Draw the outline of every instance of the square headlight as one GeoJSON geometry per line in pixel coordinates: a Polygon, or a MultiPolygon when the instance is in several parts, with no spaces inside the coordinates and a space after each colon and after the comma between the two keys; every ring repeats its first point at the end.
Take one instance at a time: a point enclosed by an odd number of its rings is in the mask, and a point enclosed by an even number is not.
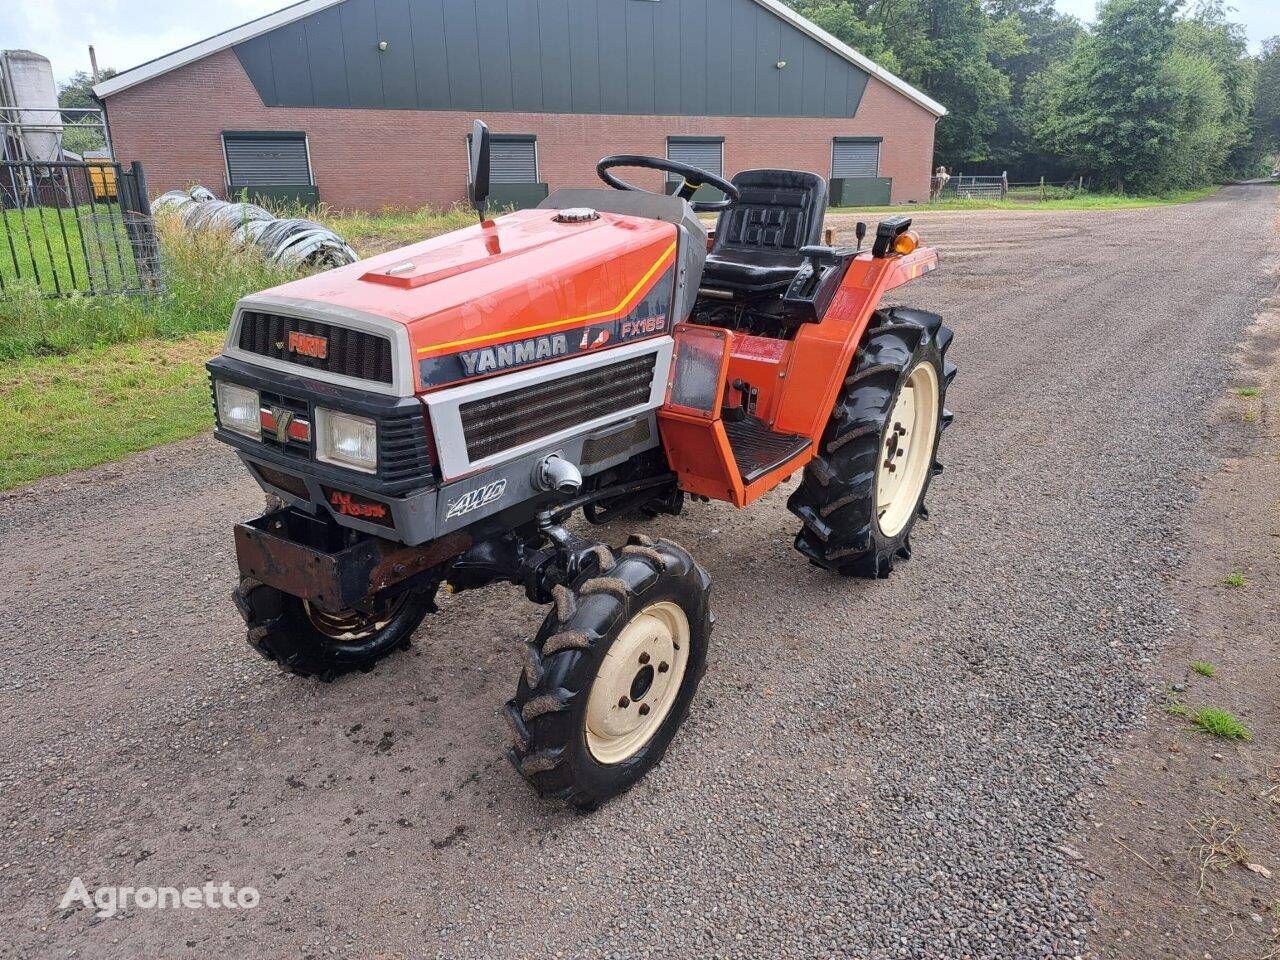
{"type": "Polygon", "coordinates": [[[377,427],[374,421],[317,406],[315,410],[316,428],[316,456],[318,460],[336,465],[374,474],[377,469],[377,427]]]}
{"type": "Polygon", "coordinates": [[[217,401],[219,423],[224,428],[258,440],[261,435],[261,412],[259,391],[220,380],[215,385],[217,401]]]}

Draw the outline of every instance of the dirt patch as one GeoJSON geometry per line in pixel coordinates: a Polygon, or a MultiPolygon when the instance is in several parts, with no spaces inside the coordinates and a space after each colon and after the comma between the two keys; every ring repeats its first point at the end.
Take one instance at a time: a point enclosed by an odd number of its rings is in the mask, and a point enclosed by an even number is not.
{"type": "Polygon", "coordinates": [[[1213,429],[1224,459],[1221,469],[1206,479],[1189,525],[1188,556],[1172,588],[1183,600],[1186,630],[1164,649],[1154,676],[1153,703],[1147,723],[1113,762],[1114,772],[1104,780],[1082,837],[1064,850],[1098,879],[1089,896],[1100,928],[1091,942],[1101,955],[1148,960],[1167,957],[1221,960],[1271,960],[1280,956],[1280,527],[1280,302],[1277,298],[1252,328],[1236,355],[1237,379],[1215,412],[1213,429]],[[1201,708],[1225,709],[1244,723],[1251,739],[1227,740],[1203,732],[1191,721],[1201,708]]]}

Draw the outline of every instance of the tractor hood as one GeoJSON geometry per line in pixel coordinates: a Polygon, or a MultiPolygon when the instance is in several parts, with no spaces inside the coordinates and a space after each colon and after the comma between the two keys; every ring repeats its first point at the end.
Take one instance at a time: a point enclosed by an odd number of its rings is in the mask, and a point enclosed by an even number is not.
{"type": "Polygon", "coordinates": [[[577,223],[555,210],[537,209],[519,212],[277,287],[241,301],[242,308],[280,312],[286,302],[290,313],[326,320],[343,312],[391,322],[406,327],[416,387],[420,392],[670,331],[677,259],[675,225],[658,220],[603,212],[577,223]]]}

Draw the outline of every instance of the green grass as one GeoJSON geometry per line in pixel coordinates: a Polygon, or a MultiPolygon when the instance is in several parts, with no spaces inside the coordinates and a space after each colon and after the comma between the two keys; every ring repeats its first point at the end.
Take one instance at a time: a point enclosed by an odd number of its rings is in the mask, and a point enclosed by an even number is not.
{"type": "Polygon", "coordinates": [[[1191,669],[1196,673],[1202,676],[1209,677],[1213,677],[1216,672],[1216,668],[1212,663],[1205,661],[1194,661],[1191,665],[1191,669]]]}
{"type": "Polygon", "coordinates": [[[1247,582],[1243,574],[1238,572],[1232,572],[1222,579],[1223,584],[1232,588],[1241,588],[1245,586],[1247,582]]]}
{"type": "Polygon", "coordinates": [[[0,435],[5,453],[0,459],[0,489],[8,489],[39,478],[116,460],[130,453],[193,436],[211,425],[211,411],[204,362],[220,350],[223,334],[210,331],[179,340],[147,341],[84,350],[68,357],[28,358],[0,364],[0,435]]]}
{"type": "Polygon", "coordinates": [[[0,209],[0,282],[6,287],[28,287],[51,293],[90,288],[93,284],[113,288],[132,288],[138,285],[137,269],[130,255],[129,240],[117,208],[112,204],[86,204],[75,208],[40,207],[24,209],[0,209]],[[93,264],[94,270],[90,274],[85,261],[93,264]]]}
{"type": "Polygon", "coordinates": [[[1114,194],[1085,193],[1074,196],[1053,198],[1043,201],[1036,199],[945,199],[936,203],[926,203],[883,206],[830,208],[830,213],[880,213],[885,212],[908,213],[915,211],[971,211],[994,210],[1036,211],[1097,210],[1135,209],[1191,202],[1213,195],[1220,187],[1213,186],[1193,190],[1175,191],[1167,194],[1137,196],[1114,194]]]}
{"type": "MultiPolygon", "coordinates": [[[[211,412],[204,361],[218,352],[235,303],[241,296],[294,279],[299,273],[267,263],[255,249],[239,250],[218,234],[189,233],[174,216],[160,216],[157,225],[167,291],[157,296],[43,296],[33,283],[6,283],[0,306],[0,489],[7,489],[44,477],[112,461],[128,454],[193,435],[209,427],[211,412]]],[[[310,214],[338,231],[364,256],[475,223],[474,212],[460,208],[440,213],[428,209],[367,214],[344,214],[322,209],[310,214]]],[[[0,246],[8,242],[0,229],[0,246]]]]}
{"type": "Polygon", "coordinates": [[[312,215],[340,235],[364,256],[368,256],[477,223],[477,215],[470,207],[458,205],[446,211],[438,211],[428,207],[414,210],[385,209],[377,214],[361,212],[334,212],[322,207],[312,215]]]}
{"type": "Polygon", "coordinates": [[[218,234],[188,233],[174,217],[160,217],[158,225],[166,291],[157,295],[47,297],[31,285],[11,287],[0,301],[0,361],[54,355],[68,355],[90,348],[149,339],[168,339],[225,328],[235,302],[246,293],[284,282],[297,274],[268,263],[254,250],[239,250],[218,234]]]}
{"type": "Polygon", "coordinates": [[[1191,722],[1205,732],[1224,739],[1248,741],[1252,739],[1252,734],[1244,724],[1231,712],[1219,708],[1203,707],[1191,714],[1191,722]]]}
{"type": "Polygon", "coordinates": [[[1237,389],[1235,392],[1238,396],[1244,398],[1251,398],[1258,397],[1262,391],[1258,388],[1249,387],[1237,389]]]}

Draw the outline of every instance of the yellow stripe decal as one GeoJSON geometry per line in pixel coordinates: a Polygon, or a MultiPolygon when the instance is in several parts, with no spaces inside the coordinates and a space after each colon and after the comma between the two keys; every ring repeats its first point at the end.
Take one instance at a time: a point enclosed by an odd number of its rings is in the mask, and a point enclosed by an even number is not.
{"type": "Polygon", "coordinates": [[[615,318],[630,308],[631,304],[641,293],[655,273],[661,268],[676,250],[676,242],[672,242],[617,306],[611,309],[572,318],[505,331],[501,331],[470,338],[420,347],[417,352],[421,354],[474,344],[485,341],[491,341],[554,328],[592,321],[607,317],[615,318]]]}

